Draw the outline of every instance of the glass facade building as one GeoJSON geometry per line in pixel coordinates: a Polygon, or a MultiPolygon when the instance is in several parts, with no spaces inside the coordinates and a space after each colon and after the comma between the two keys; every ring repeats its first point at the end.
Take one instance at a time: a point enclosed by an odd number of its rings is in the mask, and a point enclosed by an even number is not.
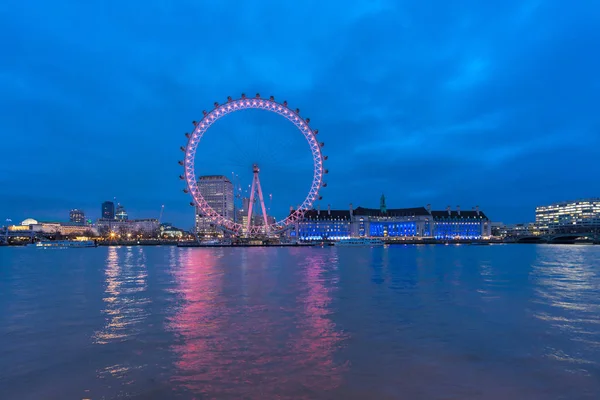
{"type": "Polygon", "coordinates": [[[574,201],[568,201],[542,206],[536,207],[536,225],[543,230],[552,230],[576,227],[600,227],[600,198],[590,198],[574,201]]]}
{"type": "MultiPolygon", "coordinates": [[[[235,216],[234,209],[234,203],[233,184],[227,177],[220,175],[210,175],[208,176],[201,176],[198,181],[198,187],[201,194],[210,207],[222,216],[229,220],[233,221],[235,216]]],[[[213,235],[217,234],[221,231],[214,225],[210,219],[206,218],[201,214],[200,210],[196,209],[196,233],[203,235],[213,235]]]]}

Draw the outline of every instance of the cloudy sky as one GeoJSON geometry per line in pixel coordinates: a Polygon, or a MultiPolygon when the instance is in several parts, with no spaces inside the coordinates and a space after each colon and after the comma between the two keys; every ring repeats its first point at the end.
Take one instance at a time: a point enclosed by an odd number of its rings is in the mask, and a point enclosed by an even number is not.
{"type": "MultiPolygon", "coordinates": [[[[213,103],[241,93],[271,95],[298,108],[320,132],[329,160],[328,186],[323,192],[322,207],[346,208],[351,201],[356,206],[377,207],[381,193],[385,193],[389,207],[412,207],[431,203],[434,208],[479,206],[494,220],[508,223],[532,220],[535,205],[600,195],[600,74],[600,6],[594,0],[384,1],[208,1],[47,1],[5,0],[0,11],[0,33],[3,45],[0,60],[0,218],[67,219],[69,208],[83,208],[91,218],[99,217],[101,202],[116,197],[134,217],[157,217],[162,204],[166,205],[164,218],[188,229],[192,224],[193,213],[178,177],[184,135],[213,103]]],[[[198,174],[231,174],[239,149],[228,137],[261,137],[258,153],[240,163],[240,185],[250,184],[245,163],[265,159],[265,191],[273,194],[272,209],[279,214],[304,192],[295,174],[302,175],[308,150],[276,116],[233,115],[214,131],[212,148],[207,135],[198,174]]]]}

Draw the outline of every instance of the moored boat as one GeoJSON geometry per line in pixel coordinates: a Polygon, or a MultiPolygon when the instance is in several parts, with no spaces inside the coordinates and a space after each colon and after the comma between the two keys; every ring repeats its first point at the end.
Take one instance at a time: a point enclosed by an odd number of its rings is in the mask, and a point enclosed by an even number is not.
{"type": "Polygon", "coordinates": [[[232,246],[232,242],[229,240],[207,240],[203,241],[182,241],[177,243],[177,247],[227,247],[232,246]]]}
{"type": "Polygon", "coordinates": [[[96,243],[90,240],[80,241],[59,240],[55,241],[40,241],[34,245],[38,248],[42,248],[46,249],[51,248],[83,248],[96,247],[96,243]]]}
{"type": "Polygon", "coordinates": [[[346,239],[342,239],[333,243],[336,246],[383,246],[384,244],[383,240],[372,238],[350,238],[346,239]]]}

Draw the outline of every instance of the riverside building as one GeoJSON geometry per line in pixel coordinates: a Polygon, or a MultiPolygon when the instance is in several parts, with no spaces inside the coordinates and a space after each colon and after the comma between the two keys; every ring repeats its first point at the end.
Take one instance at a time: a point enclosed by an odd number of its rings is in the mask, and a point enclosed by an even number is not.
{"type": "Polygon", "coordinates": [[[549,205],[536,207],[536,225],[542,230],[561,230],[577,228],[577,229],[596,228],[600,228],[600,198],[590,198],[578,200],[554,203],[549,205]]]}
{"type": "Polygon", "coordinates": [[[325,212],[319,209],[307,211],[303,220],[297,222],[289,235],[302,240],[321,240],[325,239],[336,240],[352,237],[369,237],[386,238],[393,240],[434,238],[444,240],[489,238],[491,234],[491,222],[485,214],[476,207],[468,211],[462,211],[459,206],[455,211],[448,208],[444,211],[432,211],[430,206],[424,207],[403,208],[387,209],[385,202],[386,197],[382,196],[379,209],[358,207],[354,210],[351,204],[348,210],[331,210],[329,206],[325,212]]]}
{"type": "Polygon", "coordinates": [[[305,213],[304,219],[296,223],[292,236],[296,236],[302,240],[321,240],[325,239],[334,240],[338,240],[352,237],[351,210],[331,210],[329,205],[327,210],[310,210],[305,213]]]}
{"type": "Polygon", "coordinates": [[[96,228],[101,235],[105,235],[113,233],[120,235],[128,234],[133,235],[154,235],[158,234],[160,225],[158,219],[151,218],[149,219],[109,219],[99,218],[96,223],[96,228]]]}
{"type": "Polygon", "coordinates": [[[11,232],[36,233],[50,234],[71,235],[83,235],[93,230],[87,225],[77,222],[45,222],[36,220],[28,217],[27,219],[23,220],[20,225],[16,225],[8,226],[8,230],[11,232]]]}
{"type": "Polygon", "coordinates": [[[456,210],[451,210],[449,205],[445,211],[431,211],[433,226],[432,232],[435,239],[476,239],[487,238],[491,236],[491,222],[484,213],[480,211],[478,206],[473,210],[463,211],[458,205],[456,210]]]}

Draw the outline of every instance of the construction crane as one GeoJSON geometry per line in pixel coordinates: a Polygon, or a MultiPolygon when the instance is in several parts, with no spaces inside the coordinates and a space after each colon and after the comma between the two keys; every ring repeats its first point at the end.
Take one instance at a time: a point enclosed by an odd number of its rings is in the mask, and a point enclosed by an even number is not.
{"type": "Polygon", "coordinates": [[[231,180],[233,188],[234,202],[234,207],[237,209],[238,206],[243,208],[242,195],[242,190],[241,186],[239,182],[239,175],[238,175],[233,172],[232,173],[232,178],[231,180]]]}
{"type": "Polygon", "coordinates": [[[165,205],[162,205],[161,208],[158,220],[159,225],[161,222],[164,210],[165,205]]]}

